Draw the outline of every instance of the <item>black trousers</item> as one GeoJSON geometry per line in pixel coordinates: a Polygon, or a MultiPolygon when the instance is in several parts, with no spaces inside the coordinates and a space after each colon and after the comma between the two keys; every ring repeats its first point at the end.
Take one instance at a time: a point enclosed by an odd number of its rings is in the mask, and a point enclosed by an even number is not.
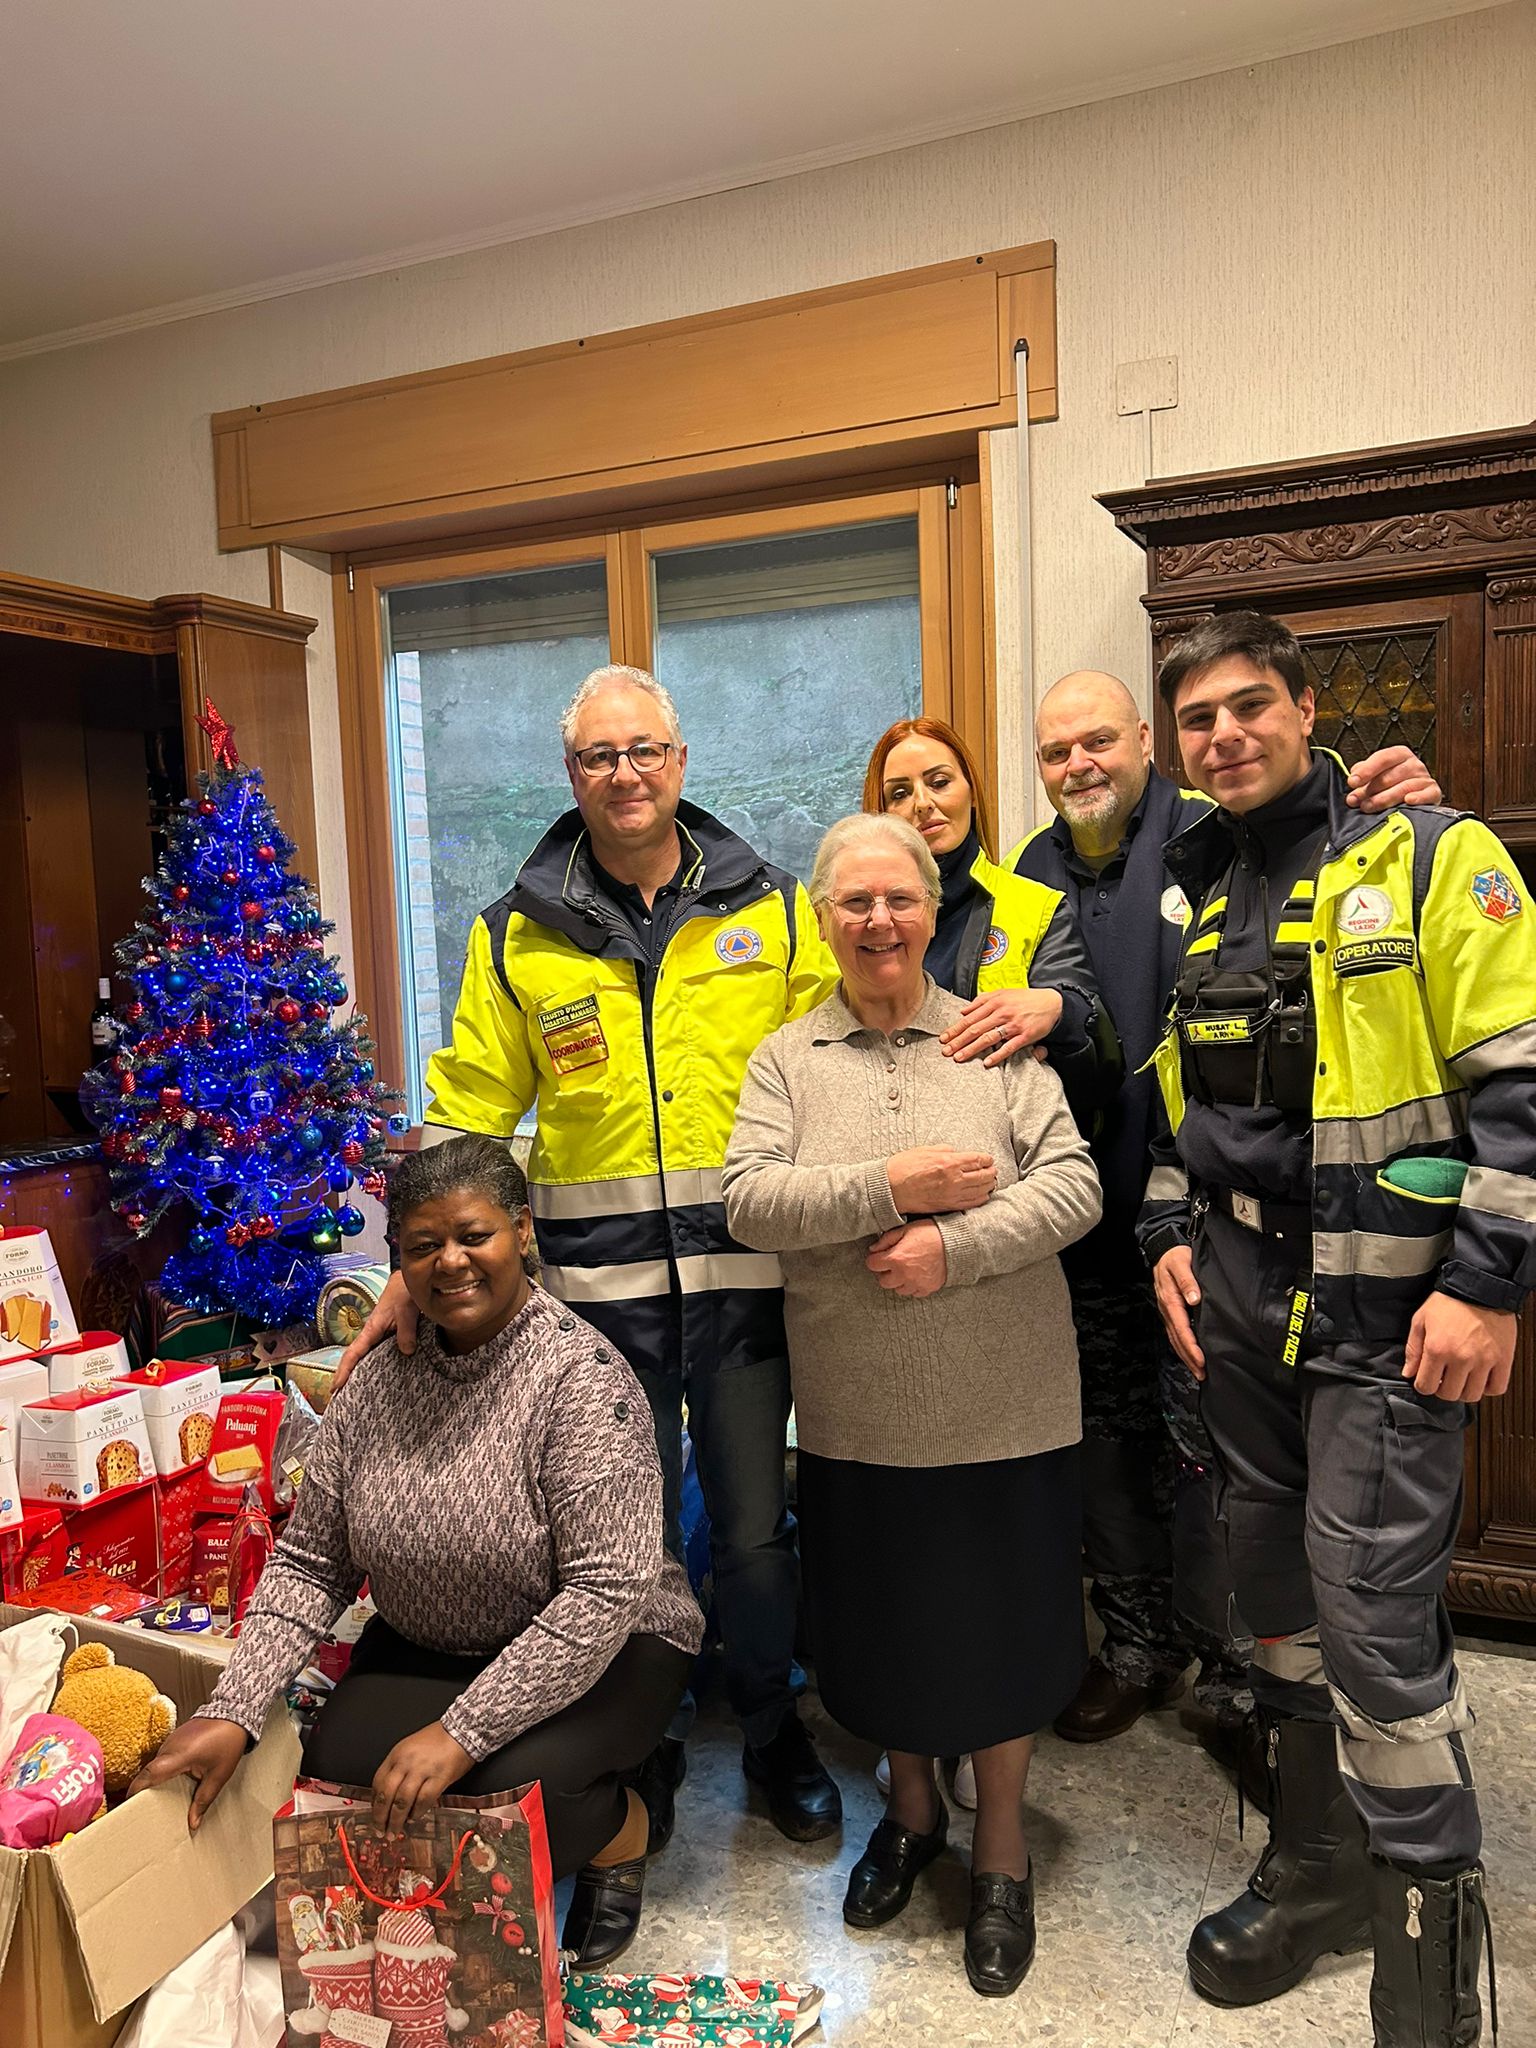
{"type": "MultiPolygon", "coordinates": [[[[458,1794],[490,1794],[540,1780],[554,1877],[558,1880],[581,1867],[617,1833],[626,1815],[625,1775],[644,1761],[665,1732],[689,1680],[693,1659],[658,1638],[633,1634],[587,1693],[479,1762],[451,1789],[458,1794]]],[[[358,1640],[351,1665],[319,1715],[303,1751],[307,1775],[367,1787],[394,1745],[438,1719],[494,1657],[449,1655],[417,1646],[375,1617],[358,1640]]]]}
{"type": "Polygon", "coordinates": [[[1482,1840],[1466,1740],[1472,1717],[1455,1663],[1455,1643],[1442,1595],[1460,1517],[1465,1405],[1420,1394],[1402,1375],[1404,1344],[1356,1340],[1321,1346],[1303,1325],[1292,1360],[1286,1360],[1297,1287],[1310,1287],[1311,1245],[1260,1235],[1213,1209],[1195,1233],[1194,1268],[1202,1293],[1194,1324],[1207,1364],[1200,1408],[1220,1462],[1222,1514],[1238,1602],[1256,1637],[1251,1683],[1255,1698],[1275,1711],[1335,1723],[1343,1775],[1377,1854],[1405,1864],[1471,1863],[1482,1840]]]}

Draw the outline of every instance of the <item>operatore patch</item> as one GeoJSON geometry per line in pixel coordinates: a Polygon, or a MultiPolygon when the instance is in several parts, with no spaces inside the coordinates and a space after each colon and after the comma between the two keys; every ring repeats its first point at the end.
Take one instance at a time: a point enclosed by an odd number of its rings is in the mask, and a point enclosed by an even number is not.
{"type": "Polygon", "coordinates": [[[1476,874],[1470,885],[1470,891],[1479,912],[1493,922],[1504,924],[1523,913],[1523,900],[1513,881],[1501,868],[1491,867],[1476,874]]]}
{"type": "Polygon", "coordinates": [[[736,926],[720,932],[714,942],[717,955],[722,962],[728,965],[740,965],[755,959],[763,952],[763,940],[760,934],[748,926],[736,926]]]}
{"type": "Polygon", "coordinates": [[[1337,911],[1337,927],[1340,932],[1355,939],[1381,932],[1392,921],[1394,910],[1392,899],[1384,889],[1368,885],[1357,885],[1346,891],[1337,911]]]}
{"type": "Polygon", "coordinates": [[[1417,967],[1417,947],[1413,938],[1405,936],[1384,936],[1345,943],[1337,947],[1331,957],[1335,974],[1341,976],[1374,972],[1395,967],[1417,967]]]}

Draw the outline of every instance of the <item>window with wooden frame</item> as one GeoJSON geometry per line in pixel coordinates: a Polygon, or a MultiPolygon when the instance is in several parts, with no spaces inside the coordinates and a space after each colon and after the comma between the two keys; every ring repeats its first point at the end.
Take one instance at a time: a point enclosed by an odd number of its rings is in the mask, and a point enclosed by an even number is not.
{"type": "Polygon", "coordinates": [[[984,661],[981,491],[973,472],[747,509],[722,508],[546,539],[354,559],[347,598],[351,683],[346,730],[349,816],[368,815],[367,833],[350,835],[359,987],[373,1023],[384,1073],[405,1077],[413,1117],[421,1115],[421,1080],[429,1055],[447,1038],[473,916],[502,893],[544,831],[572,801],[558,729],[559,714],[583,676],[609,660],[654,669],[675,696],[689,752],[686,792],[778,864],[804,875],[825,826],[858,805],[868,752],[893,720],[926,712],[955,722],[990,768],[994,741],[984,661]]]}

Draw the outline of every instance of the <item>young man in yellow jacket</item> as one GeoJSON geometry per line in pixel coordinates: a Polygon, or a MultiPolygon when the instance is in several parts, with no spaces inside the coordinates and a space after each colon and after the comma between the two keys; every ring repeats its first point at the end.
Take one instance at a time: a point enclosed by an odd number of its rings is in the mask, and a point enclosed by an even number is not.
{"type": "Polygon", "coordinates": [[[1205,620],[1170,651],[1160,675],[1190,781],[1220,807],[1168,843],[1166,865],[1190,905],[1169,1029],[1155,1057],[1173,1139],[1159,1150],[1138,1230],[1171,1341],[1202,1386],[1202,1411],[1223,1470],[1229,1551],[1239,1605],[1257,1638],[1251,1682],[1265,1724],[1275,1798],[1270,1843],[1245,1893],[1196,1927],[1187,1954],[1195,1988],[1217,2003],[1255,2004],[1295,1985],[1324,1952],[1374,1946],[1371,2006],[1377,2048],[1467,2048],[1479,2038],[1478,1961],[1482,1938],[1481,1830],[1466,1737],[1472,1721],[1442,1595],[1460,1516],[1464,1429],[1471,1405],[1508,1388],[1518,1314],[1536,1280],[1536,916],[1511,856],[1477,819],[1436,807],[1364,817],[1345,808],[1343,770],[1310,745],[1314,711],[1299,644],[1279,621],[1241,612],[1205,620]]]}

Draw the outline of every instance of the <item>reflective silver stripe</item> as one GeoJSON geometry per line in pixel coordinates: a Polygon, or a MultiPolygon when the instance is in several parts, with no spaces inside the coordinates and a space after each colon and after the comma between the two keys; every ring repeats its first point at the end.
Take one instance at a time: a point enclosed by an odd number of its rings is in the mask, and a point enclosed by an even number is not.
{"type": "Polygon", "coordinates": [[[1463,1207],[1536,1225],[1536,1179],[1491,1168],[1473,1167],[1467,1174],[1461,1197],[1463,1207]]]}
{"type": "Polygon", "coordinates": [[[1458,1094],[1421,1098],[1365,1119],[1319,1119],[1314,1126],[1313,1155],[1315,1165],[1380,1164],[1411,1146],[1449,1141],[1462,1133],[1466,1126],[1466,1096],[1458,1094]]]}
{"type": "Polygon", "coordinates": [[[670,1292],[671,1284],[668,1264],[664,1259],[597,1266],[543,1266],[540,1278],[547,1291],[575,1306],[585,1302],[613,1302],[662,1296],[670,1292]]]}
{"type": "Polygon", "coordinates": [[[1514,1069],[1536,1068],[1536,1022],[1529,1022],[1496,1035],[1454,1057],[1450,1063],[1460,1075],[1469,1081],[1482,1081],[1499,1072],[1514,1069]]]}
{"type": "Polygon", "coordinates": [[[782,1271],[776,1255],[745,1252],[714,1253],[677,1259],[677,1267],[682,1291],[686,1294],[720,1291],[780,1289],[783,1285],[782,1271]]]}
{"type": "Polygon", "coordinates": [[[1416,1788],[1438,1786],[1471,1786],[1473,1778],[1464,1735],[1474,1722],[1460,1673],[1452,1699],[1437,1708],[1393,1722],[1382,1722],[1364,1713],[1334,1686],[1329,1689],[1341,1722],[1337,1745],[1340,1770],[1359,1783],[1385,1788],[1416,1788]]]}
{"type": "Polygon", "coordinates": [[[1189,1187],[1187,1175],[1181,1167],[1161,1166],[1154,1169],[1147,1183],[1144,1199],[1148,1201],[1180,1200],[1188,1197],[1189,1187]]]}
{"type": "Polygon", "coordinates": [[[1320,1275],[1339,1276],[1352,1275],[1383,1279],[1406,1279],[1429,1273],[1439,1265],[1449,1251],[1453,1233],[1449,1229],[1429,1236],[1395,1236],[1368,1232],[1314,1233],[1314,1272],[1320,1275]]]}
{"type": "Polygon", "coordinates": [[[1317,1631],[1314,1627],[1288,1637],[1272,1641],[1255,1640],[1252,1652],[1252,1664],[1280,1679],[1297,1684],[1322,1684],[1324,1680],[1323,1660],[1317,1631]]]}
{"type": "Polygon", "coordinates": [[[667,1171],[664,1196],[662,1176],[651,1174],[566,1184],[536,1183],[530,1187],[530,1203],[536,1217],[553,1221],[572,1221],[659,1211],[665,1206],[703,1206],[723,1203],[721,1168],[667,1171]]]}

